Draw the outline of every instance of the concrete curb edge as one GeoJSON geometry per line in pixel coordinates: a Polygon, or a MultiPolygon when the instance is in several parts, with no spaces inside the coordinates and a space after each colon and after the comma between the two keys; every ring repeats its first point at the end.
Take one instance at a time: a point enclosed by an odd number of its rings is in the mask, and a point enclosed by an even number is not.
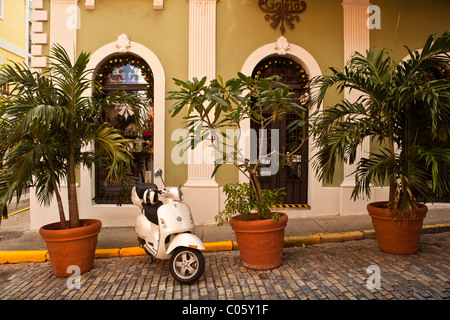
{"type": "MultiPolygon", "coordinates": [[[[374,230],[364,230],[362,231],[356,231],[332,233],[323,233],[307,235],[285,237],[284,243],[285,247],[297,247],[314,244],[333,242],[342,242],[354,240],[371,239],[375,239],[375,234],[374,230]]],[[[11,264],[29,262],[49,262],[48,250],[29,250],[27,251],[0,251],[0,264],[11,264]]],[[[139,247],[126,247],[124,248],[98,249],[96,251],[95,258],[129,257],[132,256],[146,255],[145,251],[139,247]]],[[[205,252],[238,250],[237,242],[233,240],[213,242],[205,242],[205,252]]],[[[450,231],[450,223],[442,223],[444,224],[424,225],[422,229],[422,234],[430,234],[450,231]]]]}

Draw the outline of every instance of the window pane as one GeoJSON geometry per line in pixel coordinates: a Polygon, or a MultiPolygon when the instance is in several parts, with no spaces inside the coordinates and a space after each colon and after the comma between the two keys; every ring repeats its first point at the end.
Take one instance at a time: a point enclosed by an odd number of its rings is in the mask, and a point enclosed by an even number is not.
{"type": "Polygon", "coordinates": [[[107,79],[107,84],[148,84],[144,78],[140,69],[135,67],[130,64],[127,65],[115,67],[109,75],[107,79]]]}

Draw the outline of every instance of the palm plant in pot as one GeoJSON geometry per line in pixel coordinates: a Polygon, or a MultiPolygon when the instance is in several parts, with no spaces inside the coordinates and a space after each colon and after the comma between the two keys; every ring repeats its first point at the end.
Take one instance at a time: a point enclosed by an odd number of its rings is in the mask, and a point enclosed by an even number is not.
{"type": "Polygon", "coordinates": [[[56,45],[51,49],[50,66],[41,73],[30,70],[27,66],[18,64],[6,65],[0,70],[0,86],[7,84],[10,90],[9,94],[1,99],[0,104],[1,117],[0,121],[1,160],[3,165],[0,170],[0,204],[3,214],[6,214],[6,207],[15,192],[20,197],[23,190],[30,185],[35,187],[37,200],[47,206],[55,196],[57,202],[60,221],[42,227],[39,232],[46,242],[54,274],[58,276],[69,276],[67,268],[71,265],[77,265],[82,273],[91,269],[93,265],[98,234],[101,227],[101,221],[96,219],[81,219],[78,207],[76,184],[76,171],[81,165],[91,168],[93,164],[102,165],[109,169],[108,181],[121,181],[121,186],[125,190],[126,184],[131,182],[131,178],[128,174],[133,161],[128,142],[113,126],[102,119],[103,110],[113,108],[120,104],[126,104],[133,108],[138,126],[141,122],[143,108],[138,98],[129,95],[119,94],[106,98],[94,98],[85,93],[91,88],[101,89],[91,77],[93,70],[88,70],[89,54],[82,52],[73,63],[62,46],[56,45]],[[68,218],[67,220],[60,189],[61,184],[67,185],[68,201],[68,218]],[[95,152],[89,147],[92,142],[96,145],[95,152]]]}
{"type": "Polygon", "coordinates": [[[273,145],[276,139],[275,130],[268,130],[271,124],[289,113],[295,113],[300,117],[290,124],[290,130],[294,130],[306,123],[304,106],[297,104],[289,87],[279,82],[280,78],[276,76],[264,78],[251,78],[239,72],[237,77],[224,82],[221,77],[206,84],[206,77],[200,80],[185,81],[175,80],[175,84],[181,88],[177,91],[171,91],[168,99],[176,100],[169,110],[174,118],[182,109],[187,109],[186,124],[189,134],[178,142],[186,145],[185,151],[196,146],[207,139],[216,152],[215,166],[211,176],[225,163],[232,164],[248,179],[248,183],[226,184],[223,189],[227,198],[225,209],[216,216],[219,226],[228,220],[235,233],[242,260],[246,267],[254,269],[271,269],[281,265],[284,242],[284,231],[288,219],[285,213],[275,212],[272,208],[275,204],[279,204],[284,193],[283,189],[265,190],[261,188],[260,177],[262,169],[272,175],[287,161],[277,161],[281,158],[285,160],[295,156],[306,141],[306,137],[299,137],[299,144],[286,155],[273,145]],[[245,133],[241,129],[241,123],[245,119],[256,122],[261,127],[257,151],[245,153],[239,142],[245,133]],[[237,140],[226,134],[225,129],[231,129],[237,140]],[[269,131],[272,144],[268,149],[267,142],[269,131]]]}
{"type": "Polygon", "coordinates": [[[354,103],[346,100],[320,112],[313,122],[313,134],[318,150],[314,163],[319,179],[332,181],[336,164],[341,161],[352,163],[356,162],[358,150],[365,138],[380,145],[366,154],[362,154],[356,165],[355,182],[352,198],[371,195],[371,186],[389,184],[389,201],[370,203],[367,207],[373,223],[380,249],[387,252],[402,254],[410,254],[418,251],[423,219],[427,211],[426,205],[416,202],[416,195],[431,201],[434,195],[446,195],[450,189],[450,150],[449,146],[450,126],[450,82],[447,77],[442,77],[443,68],[448,68],[450,47],[450,33],[446,32],[440,36],[429,36],[422,50],[413,52],[407,48],[409,58],[402,61],[395,61],[388,50],[369,49],[364,56],[357,52],[347,63],[343,71],[331,67],[331,75],[324,75],[312,80],[312,85],[318,89],[314,98],[316,103],[321,104],[327,91],[334,86],[340,90],[346,89],[359,91],[361,95],[354,103]]]}

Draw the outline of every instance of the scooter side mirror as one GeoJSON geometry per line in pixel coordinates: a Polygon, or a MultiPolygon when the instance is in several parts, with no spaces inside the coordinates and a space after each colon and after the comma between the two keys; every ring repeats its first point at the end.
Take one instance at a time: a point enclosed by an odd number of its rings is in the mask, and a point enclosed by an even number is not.
{"type": "Polygon", "coordinates": [[[155,172],[155,177],[160,177],[161,180],[164,186],[165,187],[166,187],[165,183],[162,177],[162,171],[161,169],[157,169],[155,172]]]}

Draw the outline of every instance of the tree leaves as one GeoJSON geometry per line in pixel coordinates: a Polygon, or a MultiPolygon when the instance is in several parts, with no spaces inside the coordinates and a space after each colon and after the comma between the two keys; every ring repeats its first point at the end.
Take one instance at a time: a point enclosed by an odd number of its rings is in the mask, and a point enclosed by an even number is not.
{"type": "Polygon", "coordinates": [[[395,189],[395,199],[391,199],[391,207],[410,215],[414,208],[414,192],[418,192],[428,200],[435,193],[440,195],[450,192],[448,173],[450,166],[450,151],[447,146],[450,135],[450,81],[446,79],[429,80],[426,76],[430,69],[450,62],[450,32],[445,32],[440,36],[429,36],[421,52],[408,50],[410,58],[396,63],[387,49],[378,50],[368,49],[365,55],[357,53],[349,60],[343,71],[330,67],[331,75],[318,76],[310,81],[317,90],[313,100],[319,107],[323,102],[325,95],[330,89],[336,87],[340,93],[345,89],[357,90],[362,94],[355,102],[346,100],[323,110],[319,110],[312,127],[314,140],[318,149],[313,164],[319,179],[329,181],[333,179],[336,164],[341,161],[352,163],[357,159],[356,154],[364,139],[385,143],[389,146],[362,156],[358,163],[355,173],[356,185],[351,197],[356,198],[363,195],[370,196],[370,184],[391,180],[395,189]],[[431,183],[433,192],[426,186],[431,183]]]}
{"type": "MultiPolygon", "coordinates": [[[[31,71],[27,66],[15,63],[0,70],[0,83],[9,85],[11,89],[10,94],[0,100],[0,158],[2,165],[0,172],[0,205],[2,209],[11,199],[13,192],[20,192],[31,183],[36,186],[39,201],[48,205],[54,193],[58,194],[59,185],[65,180],[69,187],[75,183],[74,171],[82,165],[91,168],[93,164],[102,165],[109,169],[107,181],[121,181],[121,188],[130,181],[129,173],[132,162],[132,155],[128,148],[128,140],[123,138],[117,130],[103,121],[102,111],[120,104],[127,104],[134,112],[136,127],[140,129],[147,115],[142,101],[136,96],[119,92],[108,98],[94,98],[86,94],[86,90],[99,85],[92,79],[93,70],[87,69],[90,55],[85,52],[80,53],[73,63],[62,46],[54,45],[51,50],[50,66],[41,73],[31,71]],[[97,148],[95,153],[87,148],[94,141],[97,148]]],[[[69,207],[77,207],[77,203],[71,203],[69,207]]]]}

